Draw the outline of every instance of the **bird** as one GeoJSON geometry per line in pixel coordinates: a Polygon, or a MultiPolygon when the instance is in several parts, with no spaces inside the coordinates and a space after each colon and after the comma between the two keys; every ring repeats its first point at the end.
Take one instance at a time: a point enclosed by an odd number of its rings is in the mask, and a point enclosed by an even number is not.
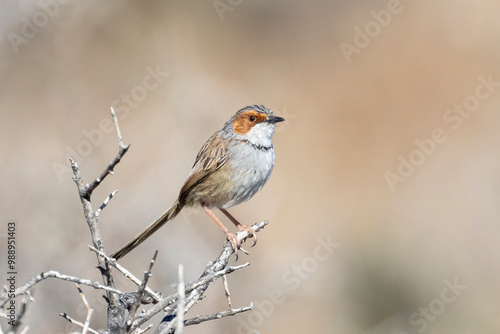
{"type": "Polygon", "coordinates": [[[148,238],[166,223],[178,215],[183,208],[188,207],[202,208],[218,226],[222,229],[236,254],[239,248],[245,252],[240,246],[237,238],[214,214],[213,209],[218,209],[241,231],[247,231],[254,240],[253,246],[257,241],[255,233],[251,227],[242,224],[229,213],[227,209],[250,199],[260,190],[268,180],[275,164],[275,153],[272,139],[276,124],[286,120],[281,117],[275,116],[273,111],[262,105],[249,105],[236,112],[224,125],[221,130],[214,133],[205,143],[197,155],[194,164],[173,205],[129,242],[110,256],[117,260],[124,256],[148,238]]]}

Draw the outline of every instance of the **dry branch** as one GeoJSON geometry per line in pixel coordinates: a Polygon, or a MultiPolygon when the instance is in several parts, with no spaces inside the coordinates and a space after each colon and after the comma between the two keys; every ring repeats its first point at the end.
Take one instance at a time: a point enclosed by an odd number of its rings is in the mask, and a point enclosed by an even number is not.
{"type": "Polygon", "coordinates": [[[144,278],[142,282],[139,286],[137,291],[135,294],[135,299],[131,305],[129,311],[129,320],[131,321],[127,321],[127,324],[131,324],[137,310],[143,298],[144,293],[147,286],[147,283],[152,274],[152,269],[156,259],[158,252],[159,251],[156,251],[151,261],[150,262],[149,270],[144,272],[144,278]]]}
{"type": "MultiPolygon", "coordinates": [[[[108,257],[107,255],[102,252],[99,251],[93,247],[89,245],[88,246],[89,248],[100,256],[104,257],[109,265],[110,265],[115,268],[124,275],[124,277],[128,278],[129,279],[135,284],[139,287],[139,286],[143,283],[125,268],[116,262],[117,261],[113,258],[108,257]]],[[[146,285],[145,290],[154,301],[155,303],[160,301],[161,299],[160,295],[159,295],[148,287],[146,285]]]]}
{"type": "Polygon", "coordinates": [[[198,315],[198,316],[185,320],[184,325],[186,326],[195,325],[203,322],[224,318],[222,317],[232,316],[236,314],[253,310],[254,307],[252,303],[250,306],[234,309],[232,308],[228,310],[212,314],[203,316],[198,315]]]}
{"type": "MultiPolygon", "coordinates": [[[[53,271],[43,272],[33,277],[26,283],[22,286],[18,288],[14,291],[14,295],[16,296],[29,294],[29,290],[36,284],[46,279],[50,278],[54,278],[66,281],[72,282],[91,287],[95,289],[99,289],[115,293],[121,294],[120,290],[106,286],[94,281],[80,278],[63,274],[52,270],[53,271]]],[[[4,306],[7,302],[14,298],[13,297],[9,297],[7,293],[2,293],[0,296],[0,307],[4,306]]]]}
{"type": "MultiPolygon", "coordinates": [[[[117,133],[118,139],[119,152],[98,177],[93,180],[90,184],[85,185],[83,181],[77,163],[70,158],[71,165],[73,172],[73,179],[77,186],[85,217],[87,224],[90,230],[93,246],[99,251],[104,252],[104,247],[98,224],[98,219],[100,211],[94,211],[91,202],[91,196],[94,189],[101,184],[107,175],[112,174],[115,167],[121,160],[125,153],[128,151],[129,145],[124,145],[119,128],[118,120],[112,107],[111,112],[117,133]]],[[[107,327],[110,333],[123,333],[123,328],[125,320],[125,311],[120,301],[120,294],[107,291],[108,311],[108,323],[107,327]]],[[[109,287],[114,288],[114,282],[111,275],[111,271],[106,261],[101,257],[97,256],[98,266],[102,276],[104,284],[109,287]]]]}
{"type": "Polygon", "coordinates": [[[106,176],[113,173],[114,168],[121,160],[121,159],[128,150],[131,145],[124,145],[121,133],[116,115],[113,108],[111,108],[111,113],[117,134],[118,140],[119,152],[115,157],[108,165],[101,174],[85,187],[82,188],[80,194],[81,196],[90,197],[94,189],[104,180],[106,176]]]}
{"type": "MultiPolygon", "coordinates": [[[[210,283],[218,278],[235,270],[240,269],[249,265],[249,263],[234,267],[228,267],[227,265],[230,257],[233,253],[233,248],[227,240],[222,251],[218,258],[213,262],[209,263],[199,279],[186,285],[186,302],[185,313],[197,302],[201,300],[210,283]]],[[[164,298],[157,304],[138,316],[134,322],[132,329],[137,328],[166,307],[170,308],[165,313],[164,321],[159,326],[156,332],[163,333],[165,328],[169,328],[165,333],[174,333],[175,326],[177,322],[175,318],[171,320],[169,316],[173,315],[177,309],[169,307],[178,301],[178,294],[176,293],[164,298]],[[170,320],[168,323],[166,319],[170,320]]],[[[253,224],[252,229],[257,233],[268,224],[267,220],[259,223],[253,224]]],[[[246,231],[241,231],[237,233],[238,241],[248,238],[251,235],[246,231]]]]}

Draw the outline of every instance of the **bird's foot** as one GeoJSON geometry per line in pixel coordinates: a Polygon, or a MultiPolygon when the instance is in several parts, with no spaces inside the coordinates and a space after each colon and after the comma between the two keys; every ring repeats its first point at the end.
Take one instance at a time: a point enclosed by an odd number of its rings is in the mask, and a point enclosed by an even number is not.
{"type": "Polygon", "coordinates": [[[240,231],[245,231],[249,233],[249,237],[253,237],[253,243],[251,247],[253,247],[256,245],[257,241],[257,236],[255,232],[250,226],[242,225],[241,224],[237,226],[240,231]]]}
{"type": "Polygon", "coordinates": [[[249,255],[249,252],[242,248],[239,243],[238,240],[237,236],[234,234],[229,232],[229,233],[226,234],[227,238],[231,245],[234,253],[236,256],[236,262],[238,259],[238,249],[240,250],[244,253],[248,255],[249,255]]]}

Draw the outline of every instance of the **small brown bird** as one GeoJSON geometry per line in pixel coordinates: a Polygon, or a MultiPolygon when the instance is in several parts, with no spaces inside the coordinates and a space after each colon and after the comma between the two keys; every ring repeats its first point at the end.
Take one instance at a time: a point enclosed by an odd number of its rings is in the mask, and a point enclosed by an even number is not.
{"type": "Polygon", "coordinates": [[[239,246],[236,235],[230,232],[214,214],[211,209],[216,207],[225,214],[238,229],[250,232],[256,243],[256,237],[252,229],[239,223],[226,209],[252,198],[264,185],[270,177],[275,161],[274,149],[272,139],[276,123],[284,121],[282,117],[274,116],[273,111],[261,105],[252,105],[239,110],[227,121],[222,129],[211,136],[201,149],[197,156],[191,171],[179,194],[178,198],[170,208],[132,240],[111,256],[116,259],[121,258],[149,237],[168,221],[175,217],[184,207],[201,207],[216,222],[226,235],[236,253],[239,246]]]}

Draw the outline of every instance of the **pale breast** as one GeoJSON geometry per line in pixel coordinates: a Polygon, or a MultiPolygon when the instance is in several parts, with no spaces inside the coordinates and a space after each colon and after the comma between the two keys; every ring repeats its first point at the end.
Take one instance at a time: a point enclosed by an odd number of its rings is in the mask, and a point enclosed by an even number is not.
{"type": "Polygon", "coordinates": [[[270,146],[265,147],[253,144],[246,141],[239,141],[228,148],[229,159],[227,163],[230,164],[231,174],[233,189],[232,199],[227,202],[222,208],[227,208],[233,206],[250,199],[261,189],[270,177],[274,164],[275,159],[274,152],[274,148],[270,146]]]}

